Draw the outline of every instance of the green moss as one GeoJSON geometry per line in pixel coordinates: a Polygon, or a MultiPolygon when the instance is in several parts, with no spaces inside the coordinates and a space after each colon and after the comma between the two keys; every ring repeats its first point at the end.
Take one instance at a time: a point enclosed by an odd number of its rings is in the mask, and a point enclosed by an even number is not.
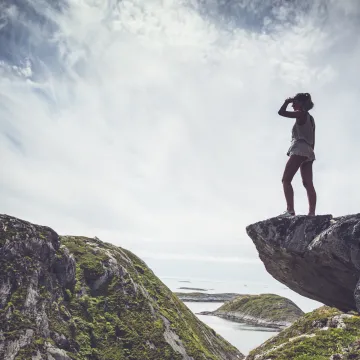
{"type": "Polygon", "coordinates": [[[80,267],[83,272],[84,278],[88,281],[92,281],[105,274],[105,270],[102,264],[110,258],[102,251],[97,251],[92,247],[86,244],[92,240],[82,237],[62,237],[63,241],[71,253],[76,257],[78,266],[80,267]]]}
{"type": "MultiPolygon", "coordinates": [[[[355,341],[360,338],[360,316],[347,317],[343,319],[346,328],[332,328],[324,329],[330,319],[342,313],[336,309],[326,307],[322,307],[314,311],[305,315],[287,329],[283,331],[278,335],[269,340],[264,344],[250,353],[248,359],[253,360],[256,355],[267,353],[264,359],[286,360],[291,359],[298,360],[309,359],[328,360],[331,355],[348,353],[347,348],[355,341]]],[[[356,353],[358,349],[352,351],[356,353]]]]}
{"type": "MultiPolygon", "coordinates": [[[[162,316],[169,322],[169,328],[176,332],[186,349],[188,355],[195,358],[218,359],[210,349],[209,336],[214,337],[213,331],[205,325],[198,321],[182,302],[175,297],[170,291],[139,258],[130,252],[106,243],[92,239],[80,237],[61,237],[61,241],[75,257],[76,263],[76,281],[73,291],[66,292],[65,298],[52,309],[51,322],[53,329],[71,339],[75,342],[79,351],[70,353],[73,359],[83,359],[87,358],[102,359],[127,359],[131,360],[144,359],[181,360],[182,356],[173,350],[171,346],[165,341],[164,334],[166,327],[162,316]],[[96,292],[92,288],[93,281],[105,274],[109,266],[108,250],[116,260],[123,273],[119,276],[110,276],[106,285],[96,292]]],[[[235,348],[228,344],[219,336],[215,334],[214,343],[216,347],[235,352],[235,348]]]]}

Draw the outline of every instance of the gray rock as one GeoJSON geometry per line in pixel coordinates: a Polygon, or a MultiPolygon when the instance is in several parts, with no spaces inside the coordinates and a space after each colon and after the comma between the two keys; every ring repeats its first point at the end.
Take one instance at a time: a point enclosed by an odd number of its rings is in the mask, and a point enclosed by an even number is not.
{"type": "MultiPolygon", "coordinates": [[[[20,350],[28,349],[34,341],[41,337],[45,339],[50,336],[49,321],[47,314],[52,303],[62,297],[64,292],[60,286],[66,286],[75,282],[75,261],[68,251],[60,251],[60,243],[58,235],[51,228],[32,224],[28,222],[5,215],[0,215],[0,309],[5,310],[3,314],[6,321],[0,321],[0,327],[1,333],[6,335],[0,337],[0,358],[10,360],[15,358],[20,350]],[[21,330],[25,322],[31,329],[21,330]]],[[[42,359],[44,354],[39,353],[31,357],[35,359],[42,359]]],[[[56,357],[50,351],[49,356],[56,357]]],[[[54,354],[59,358],[59,354],[54,354]]]]}
{"type": "Polygon", "coordinates": [[[70,344],[68,339],[62,334],[58,334],[57,332],[53,332],[51,337],[55,342],[57,346],[61,349],[69,350],[70,348],[70,344]]]}
{"type": "Polygon", "coordinates": [[[17,354],[20,349],[31,343],[34,332],[32,329],[27,329],[27,330],[20,332],[18,338],[11,340],[6,341],[5,337],[2,337],[2,344],[0,347],[2,350],[1,352],[4,357],[4,359],[9,360],[13,360],[15,359],[17,354]]]}
{"type": "Polygon", "coordinates": [[[46,343],[47,350],[48,360],[71,360],[71,359],[66,353],[64,350],[56,348],[52,345],[50,343],[46,343]]]}
{"type": "Polygon", "coordinates": [[[360,214],[334,218],[330,215],[310,217],[306,216],[299,216],[288,218],[281,217],[273,218],[250,225],[246,229],[248,234],[253,241],[268,272],[276,279],[298,293],[302,295],[339,309],[345,312],[352,310],[360,311],[360,287],[359,283],[360,273],[360,214]]]}

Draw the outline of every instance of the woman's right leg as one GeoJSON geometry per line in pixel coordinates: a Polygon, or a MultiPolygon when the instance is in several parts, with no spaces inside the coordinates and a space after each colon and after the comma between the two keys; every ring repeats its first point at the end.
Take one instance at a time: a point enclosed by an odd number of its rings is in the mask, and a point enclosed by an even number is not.
{"type": "Polygon", "coordinates": [[[294,213],[294,194],[291,182],[294,176],[306,158],[306,157],[301,156],[297,155],[291,155],[286,165],[283,176],[282,180],[284,192],[286,200],[287,206],[287,211],[291,213],[294,213]]]}

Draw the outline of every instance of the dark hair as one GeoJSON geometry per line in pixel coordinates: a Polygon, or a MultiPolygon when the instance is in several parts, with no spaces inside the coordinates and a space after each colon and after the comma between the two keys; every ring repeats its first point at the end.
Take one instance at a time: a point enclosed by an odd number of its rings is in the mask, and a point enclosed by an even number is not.
{"type": "Polygon", "coordinates": [[[311,110],[314,106],[314,104],[309,93],[298,93],[294,98],[294,100],[296,100],[302,103],[302,106],[305,111],[311,110]]]}

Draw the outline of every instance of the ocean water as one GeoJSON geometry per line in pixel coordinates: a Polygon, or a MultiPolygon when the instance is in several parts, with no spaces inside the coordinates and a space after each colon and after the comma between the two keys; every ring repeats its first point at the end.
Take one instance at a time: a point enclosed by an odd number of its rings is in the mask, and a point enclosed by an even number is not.
{"type": "Polygon", "coordinates": [[[186,306],[203,322],[209,326],[225,339],[237,348],[244,354],[247,355],[251,349],[256,347],[278,333],[274,331],[274,329],[250,326],[246,324],[229,321],[215,316],[200,315],[196,314],[201,311],[213,311],[222,305],[222,303],[203,303],[185,302],[186,306]]]}
{"type": "MultiPolygon", "coordinates": [[[[295,302],[305,313],[311,311],[323,305],[320,303],[304,297],[290,290],[290,289],[274,280],[268,281],[267,283],[243,281],[213,281],[209,279],[167,277],[159,277],[173,292],[190,292],[198,290],[186,289],[179,289],[182,287],[203,289],[205,293],[215,293],[232,292],[242,294],[251,294],[272,293],[280,295],[288,298],[295,302]]],[[[186,302],[185,305],[202,321],[213,329],[225,339],[240,350],[245,356],[251,350],[260,345],[274,335],[279,334],[274,329],[257,327],[252,326],[242,323],[238,323],[212,316],[197,314],[202,311],[213,311],[222,305],[222,303],[192,302],[186,302]]]]}
{"type": "Polygon", "coordinates": [[[244,280],[238,281],[220,281],[222,280],[213,281],[209,279],[189,278],[184,278],[166,277],[159,276],[162,281],[174,292],[186,292],[197,291],[195,290],[191,290],[181,289],[181,287],[185,287],[202,289],[207,293],[224,293],[255,294],[273,293],[290,299],[305,312],[309,312],[323,305],[318,302],[302,296],[275,280],[271,279],[271,281],[263,282],[248,281],[244,280]]]}

